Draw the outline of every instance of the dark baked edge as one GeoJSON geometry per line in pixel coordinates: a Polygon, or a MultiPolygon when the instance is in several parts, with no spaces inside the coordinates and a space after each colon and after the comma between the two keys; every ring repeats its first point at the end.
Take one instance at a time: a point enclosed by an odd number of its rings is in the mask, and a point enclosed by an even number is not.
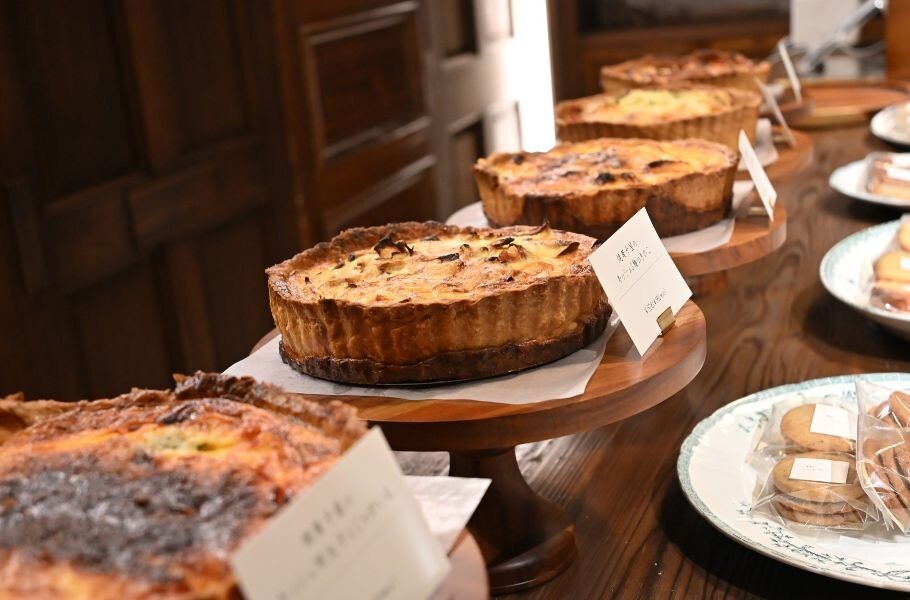
{"type": "Polygon", "coordinates": [[[279,346],[280,354],[284,362],[299,372],[315,377],[335,382],[366,385],[408,383],[428,383],[461,380],[473,380],[508,374],[549,363],[564,357],[586,346],[603,333],[613,309],[608,303],[602,303],[603,308],[573,333],[549,340],[507,344],[501,347],[444,352],[418,363],[403,365],[390,365],[367,359],[320,357],[295,358],[289,355],[282,342],[279,346]]]}

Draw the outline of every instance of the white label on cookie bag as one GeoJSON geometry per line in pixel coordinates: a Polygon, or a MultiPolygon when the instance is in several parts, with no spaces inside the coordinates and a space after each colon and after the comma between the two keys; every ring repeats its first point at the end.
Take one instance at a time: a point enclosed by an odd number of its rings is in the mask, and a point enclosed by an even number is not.
{"type": "Polygon", "coordinates": [[[589,260],[610,302],[633,342],[640,355],[644,355],[661,332],[656,318],[669,307],[675,316],[692,294],[686,283],[660,239],[646,211],[643,207],[595,251],[589,256],[589,260]]]}
{"type": "Polygon", "coordinates": [[[745,132],[741,130],[739,136],[739,141],[738,145],[743,160],[759,195],[763,205],[768,214],[770,220],[773,220],[774,208],[777,198],[777,193],[769,179],[756,154],[754,149],[745,132]]]}
{"type": "Polygon", "coordinates": [[[348,450],[319,480],[301,492],[239,547],[230,561],[245,597],[251,599],[359,598],[421,600],[429,597],[450,569],[450,564],[439,543],[431,532],[390,449],[378,427],[374,428],[348,450]]]}
{"type": "Polygon", "coordinates": [[[846,483],[849,470],[849,463],[841,461],[835,461],[827,459],[807,458],[795,458],[791,470],[789,477],[790,479],[811,481],[835,484],[842,484],[846,483]]]}
{"type": "Polygon", "coordinates": [[[816,404],[810,426],[810,432],[820,434],[836,436],[856,441],[857,415],[843,408],[822,404],[816,404]]]}

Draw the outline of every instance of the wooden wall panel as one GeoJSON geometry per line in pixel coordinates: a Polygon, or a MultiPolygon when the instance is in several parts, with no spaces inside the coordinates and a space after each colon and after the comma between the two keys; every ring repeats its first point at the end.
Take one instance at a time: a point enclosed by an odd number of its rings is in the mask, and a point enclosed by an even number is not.
{"type": "Polygon", "coordinates": [[[89,397],[102,397],[127,391],[134,385],[164,384],[168,382],[172,367],[170,363],[160,302],[153,273],[147,264],[106,281],[104,285],[89,289],[73,298],[73,313],[83,352],[83,366],[87,381],[86,392],[89,397]]]}
{"type": "Polygon", "coordinates": [[[449,171],[452,175],[452,193],[457,207],[459,208],[480,200],[472,168],[477,159],[485,155],[485,143],[483,122],[478,121],[459,132],[451,136],[449,154],[449,171]]]}
{"type": "Polygon", "coordinates": [[[205,292],[205,302],[212,328],[211,332],[214,343],[216,365],[229,365],[246,356],[250,350],[250,339],[257,339],[274,326],[268,304],[267,285],[263,265],[270,264],[263,252],[264,239],[270,232],[259,223],[249,219],[241,219],[230,223],[209,233],[198,240],[197,248],[205,292]],[[226,252],[235,257],[229,264],[220,257],[226,252]]]}
{"type": "Polygon", "coordinates": [[[17,47],[16,57],[18,76],[22,79],[27,97],[28,120],[33,132],[35,157],[40,163],[43,175],[37,185],[46,186],[48,194],[65,194],[125,174],[134,168],[136,159],[135,144],[131,128],[126,86],[122,76],[114,19],[110,3],[103,0],[88,0],[76,3],[65,0],[42,0],[34,2],[11,2],[12,15],[19,27],[14,28],[17,47]]]}
{"type": "Polygon", "coordinates": [[[433,197],[434,185],[433,173],[431,169],[423,169],[403,181],[401,186],[396,192],[362,213],[356,214],[338,223],[337,229],[359,226],[366,226],[411,220],[420,221],[435,219],[435,206],[426,200],[433,197]]]}

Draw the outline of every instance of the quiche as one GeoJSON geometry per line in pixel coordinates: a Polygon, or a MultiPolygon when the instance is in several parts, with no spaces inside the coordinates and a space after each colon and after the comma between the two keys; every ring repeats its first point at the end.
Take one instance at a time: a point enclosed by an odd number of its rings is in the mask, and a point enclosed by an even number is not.
{"type": "Polygon", "coordinates": [[[337,401],[317,404],[250,379],[199,373],[182,379],[173,391],[138,390],[112,399],[67,403],[51,401],[24,402],[20,396],[0,400],[0,548],[0,598],[119,600],[124,598],[223,599],[240,597],[228,560],[231,553],[293,497],[327,471],[365,430],[354,409],[337,401]]]}
{"type": "Polygon", "coordinates": [[[620,137],[665,140],[696,138],[722,143],[737,151],[739,131],[744,130],[750,139],[754,140],[761,98],[757,93],[741,90],[687,85],[664,88],[631,89],[623,92],[602,94],[561,102],[556,106],[556,125],[558,138],[565,141],[578,141],[603,137],[620,137]]]}
{"type": "Polygon", "coordinates": [[[553,226],[601,238],[609,236],[644,206],[660,236],[670,236],[701,229],[722,219],[731,209],[733,184],[739,157],[724,145],[702,140],[663,141],[603,138],[573,143],[563,143],[546,152],[497,153],[477,161],[474,170],[484,212],[491,224],[501,225],[549,223],[553,226]]]}
{"type": "Polygon", "coordinates": [[[669,55],[649,55],[617,64],[602,67],[600,73],[602,89],[607,92],[619,92],[638,87],[659,86],[682,82],[701,83],[720,87],[733,88],[757,92],[756,78],[764,84],[768,81],[770,73],[770,64],[766,61],[756,62],[736,52],[702,49],[686,55],[677,56],[669,55]]]}
{"type": "Polygon", "coordinates": [[[448,226],[433,222],[410,222],[376,227],[350,229],[267,270],[271,312],[281,336],[280,351],[285,362],[302,373],[329,380],[361,384],[381,384],[472,379],[504,374],[556,360],[585,346],[602,333],[611,309],[587,259],[597,240],[543,226],[496,229],[448,226]]]}

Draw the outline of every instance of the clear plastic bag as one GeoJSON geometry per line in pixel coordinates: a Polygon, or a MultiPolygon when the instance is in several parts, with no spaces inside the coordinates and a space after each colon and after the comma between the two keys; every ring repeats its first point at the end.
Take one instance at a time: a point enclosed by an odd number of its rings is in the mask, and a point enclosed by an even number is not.
{"type": "Polygon", "coordinates": [[[752,513],[762,515],[785,525],[827,530],[862,530],[877,520],[878,516],[858,480],[853,454],[811,451],[786,454],[779,458],[768,473],[752,507],[752,513]],[[826,467],[827,475],[819,475],[826,467]],[[807,464],[814,468],[801,468],[807,464]],[[807,475],[819,479],[806,479],[807,475]]]}
{"type": "Polygon", "coordinates": [[[896,528],[904,534],[910,533],[910,428],[910,390],[899,391],[866,381],[857,381],[856,386],[858,405],[861,412],[858,421],[857,457],[857,471],[861,485],[876,507],[885,517],[886,525],[896,528]]]}
{"type": "Polygon", "coordinates": [[[759,486],[755,493],[751,512],[779,522],[783,525],[828,530],[862,530],[879,518],[875,509],[866,496],[855,471],[856,406],[853,402],[840,396],[831,395],[823,397],[801,397],[775,404],[747,461],[758,473],[759,486]],[[807,479],[813,473],[804,471],[807,465],[827,469],[827,475],[814,475],[826,481],[807,479]]]}

